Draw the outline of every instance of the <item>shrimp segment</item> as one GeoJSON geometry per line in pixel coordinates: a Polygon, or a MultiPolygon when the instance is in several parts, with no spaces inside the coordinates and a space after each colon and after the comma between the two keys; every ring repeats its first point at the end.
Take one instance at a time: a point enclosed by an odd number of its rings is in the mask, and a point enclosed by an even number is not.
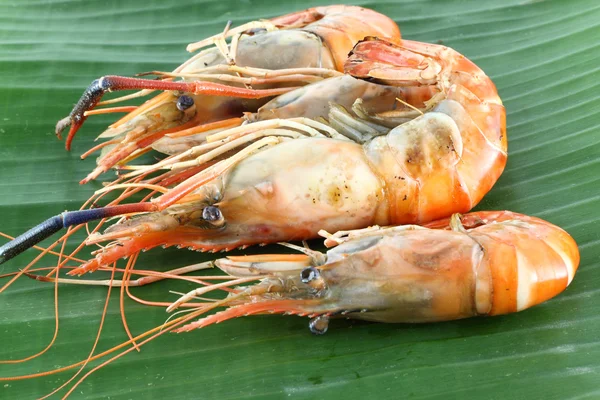
{"type": "Polygon", "coordinates": [[[479,202],[500,176],[506,162],[505,113],[496,93],[480,93],[481,87],[494,88],[489,78],[461,55],[446,47],[406,41],[398,43],[370,40],[357,44],[346,67],[362,79],[345,76],[320,82],[281,96],[273,102],[282,106],[267,114],[288,116],[306,111],[306,93],[325,87],[340,90],[331,96],[335,99],[348,92],[359,97],[347,107],[326,104],[330,97],[312,100],[316,115],[328,109],[326,124],[306,119],[261,121],[232,128],[207,138],[208,143],[157,164],[166,169],[203,168],[147,205],[153,212],[115,224],[104,233],[89,237],[88,244],[112,241],[112,245],[98,251],[93,260],[72,273],[87,272],[143,249],[164,245],[177,245],[203,251],[227,250],[248,245],[314,238],[321,229],[333,231],[358,229],[373,225],[420,224],[458,212],[467,212],[479,202]],[[386,85],[364,81],[364,71],[355,71],[355,66],[369,63],[375,71],[386,70],[386,85]],[[435,75],[421,75],[421,71],[436,71],[435,75]]]}
{"type": "MultiPolygon", "coordinates": [[[[238,28],[228,29],[224,33],[189,46],[191,51],[214,44],[214,48],[203,50],[170,73],[153,72],[162,80],[151,80],[108,76],[95,80],[84,93],[69,115],[57,123],[56,130],[57,135],[70,126],[65,148],[70,149],[73,138],[87,117],[86,113],[98,104],[101,96],[108,91],[136,89],[143,89],[139,94],[147,94],[154,90],[171,90],[148,101],[115,123],[99,137],[120,140],[117,145],[104,149],[98,161],[98,167],[81,182],[86,183],[125,159],[137,150],[154,146],[160,151],[173,152],[173,147],[179,147],[181,141],[173,138],[164,138],[165,134],[178,129],[187,129],[197,125],[242,116],[244,112],[254,112],[267,101],[262,98],[276,95],[305,84],[341,74],[348,53],[357,41],[370,34],[397,39],[401,36],[397,25],[390,19],[371,10],[353,6],[329,6],[314,8],[265,21],[251,23],[238,28]],[[218,98],[214,98],[215,90],[192,90],[200,83],[219,88],[218,98]],[[226,37],[232,37],[231,44],[225,42],[226,37]],[[184,81],[170,82],[181,77],[184,81]]],[[[202,136],[195,142],[202,143],[202,136]]]]}
{"type": "MultiPolygon", "coordinates": [[[[579,254],[576,243],[565,231],[543,220],[507,211],[471,213],[462,217],[457,213],[451,218],[435,222],[423,228],[407,229],[388,227],[346,232],[341,235],[323,235],[336,237],[339,243],[323,257],[321,262],[306,267],[307,256],[298,260],[279,259],[274,255],[260,259],[237,257],[218,260],[215,264],[232,277],[245,280],[255,277],[257,284],[241,288],[228,295],[227,309],[182,327],[178,331],[189,331],[240,316],[269,313],[306,315],[312,318],[309,326],[313,333],[325,333],[329,317],[341,317],[388,323],[419,323],[460,319],[475,316],[490,316],[517,312],[541,303],[559,294],[570,284],[579,264],[579,254]]],[[[169,306],[170,312],[194,297],[194,291],[169,306]]],[[[213,287],[203,286],[200,293],[211,291],[213,287]]]]}

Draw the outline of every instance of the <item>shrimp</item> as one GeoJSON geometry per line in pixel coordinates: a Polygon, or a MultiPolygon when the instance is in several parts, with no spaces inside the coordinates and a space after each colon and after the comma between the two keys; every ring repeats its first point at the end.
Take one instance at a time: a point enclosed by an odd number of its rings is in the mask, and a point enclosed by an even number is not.
{"type": "MultiPolygon", "coordinates": [[[[370,39],[356,45],[346,65],[350,73],[371,80],[382,80],[385,84],[368,82],[348,76],[342,79],[378,106],[377,112],[368,109],[357,98],[353,114],[334,104],[329,109],[329,124],[304,117],[260,121],[219,133],[207,139],[207,144],[156,164],[151,168],[168,168],[169,172],[201,170],[172,188],[151,186],[164,194],[149,201],[66,213],[54,217],[0,248],[0,261],[6,261],[61,228],[110,216],[144,213],[136,217],[123,219],[106,230],[89,236],[86,244],[112,243],[94,253],[95,257],[71,273],[82,274],[140,251],[158,246],[176,246],[205,251],[228,250],[249,245],[315,238],[321,229],[332,231],[357,229],[375,225],[420,224],[473,208],[491,188],[502,172],[506,162],[505,110],[490,79],[477,67],[456,51],[443,46],[407,41],[397,43],[370,39]],[[371,76],[366,76],[365,65],[372,65],[371,76]]],[[[340,91],[346,93],[349,87],[337,84],[340,91]]]]}
{"type": "Polygon", "coordinates": [[[171,154],[181,151],[182,144],[165,140],[154,144],[168,133],[187,138],[185,143],[202,141],[202,132],[239,125],[243,112],[254,112],[271,97],[321,79],[341,74],[348,53],[358,41],[370,35],[394,38],[401,37],[397,25],[384,15],[359,7],[338,5],[313,8],[264,21],[256,21],[231,29],[227,28],[224,33],[187,46],[189,51],[195,51],[212,44],[217,46],[197,54],[170,73],[153,71],[161,80],[105,76],[93,81],[68,116],[57,123],[56,133],[59,137],[64,129],[70,126],[65,148],[70,149],[73,138],[89,114],[117,111],[130,111],[130,107],[92,111],[104,93],[119,90],[143,89],[139,94],[146,94],[153,90],[167,91],[148,101],[112,125],[99,137],[111,139],[91,150],[104,147],[96,168],[81,183],[88,182],[129,157],[142,154],[154,146],[157,150],[171,154]],[[226,37],[232,37],[231,46],[225,42],[226,37]],[[173,83],[176,78],[184,79],[173,83]]]}
{"type": "MultiPolygon", "coordinates": [[[[492,316],[517,312],[539,304],[561,293],[572,281],[579,264],[579,253],[575,241],[563,230],[543,220],[507,211],[492,211],[458,215],[421,226],[372,227],[365,229],[329,234],[323,231],[328,246],[336,246],[325,254],[301,248],[305,255],[265,255],[228,257],[216,261],[216,265],[233,279],[250,278],[259,283],[237,289],[216,305],[227,309],[181,327],[176,332],[188,331],[237,317],[256,314],[294,314],[311,317],[309,328],[315,334],[326,333],[329,317],[341,317],[387,323],[420,323],[453,320],[476,316],[492,316]]],[[[188,301],[226,285],[202,286],[182,296],[167,309],[171,312],[188,301]]]]}
{"type": "MultiPolygon", "coordinates": [[[[225,275],[197,277],[202,285],[169,304],[167,311],[172,312],[181,307],[187,307],[186,313],[99,354],[90,355],[87,360],[53,370],[24,376],[2,377],[0,381],[27,379],[81,367],[73,377],[51,393],[63,389],[76,378],[88,363],[122,350],[85,373],[68,390],[66,397],[93,372],[144,345],[166,332],[188,332],[239,317],[264,314],[296,315],[309,318],[308,326],[311,333],[321,335],[327,332],[332,319],[344,318],[384,323],[425,323],[515,313],[542,303],[560,294],[572,282],[580,261],[577,245],[568,233],[558,227],[540,219],[508,211],[484,211],[463,215],[459,214],[421,226],[412,225],[368,228],[334,233],[320,232],[330,250],[324,253],[282,242],[303,254],[270,254],[226,257],[213,262],[225,275]],[[224,310],[209,314],[218,307],[224,310]],[[216,292],[226,295],[211,296],[216,292]]],[[[124,282],[59,279],[31,275],[40,281],[121,286],[124,282]]],[[[172,278],[191,270],[181,268],[163,275],[172,278]]]]}

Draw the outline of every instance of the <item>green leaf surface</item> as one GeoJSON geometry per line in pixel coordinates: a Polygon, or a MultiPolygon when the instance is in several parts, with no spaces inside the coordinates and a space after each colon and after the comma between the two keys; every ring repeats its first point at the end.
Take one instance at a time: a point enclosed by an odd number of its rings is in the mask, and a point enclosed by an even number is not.
{"type": "MultiPolygon", "coordinates": [[[[506,209],[541,217],[566,229],[579,242],[582,266],[570,288],[557,298],[520,314],[425,325],[392,325],[334,320],[327,335],[315,338],[308,332],[306,318],[271,316],[243,318],[183,335],[167,334],[91,375],[75,391],[72,398],[123,399],[199,398],[214,399],[286,398],[471,399],[600,399],[600,313],[599,292],[600,129],[600,5],[596,0],[556,1],[407,0],[351,2],[390,15],[400,26],[404,38],[449,45],[476,63],[493,78],[508,110],[509,160],[505,173],[477,209],[506,209]]],[[[79,187],[78,182],[94,165],[93,159],[81,161],[78,156],[93,145],[93,137],[112,121],[110,117],[91,117],[75,141],[70,154],[53,134],[54,123],[65,115],[92,79],[107,74],[132,75],[143,70],[170,70],[188,58],[184,45],[221,31],[228,19],[238,24],[326,3],[310,0],[301,2],[212,0],[178,1],[150,0],[138,1],[1,0],[0,5],[0,231],[14,235],[65,209],[77,209],[102,182],[79,187]]],[[[0,377],[40,372],[84,359],[92,348],[107,290],[101,287],[60,286],[60,329],[57,342],[47,354],[26,363],[0,366],[0,377]]],[[[53,336],[53,285],[22,279],[0,295],[0,359],[22,358],[43,349],[53,336]]],[[[25,381],[0,382],[0,399],[28,399],[43,396],[71,376],[73,371],[25,381]]],[[[211,257],[178,249],[155,249],[141,257],[139,266],[167,270],[211,257]]],[[[147,307],[126,300],[127,320],[135,335],[166,321],[164,309],[147,307]]],[[[98,349],[105,349],[126,339],[118,309],[118,295],[114,292],[98,349]]],[[[133,290],[141,298],[173,300],[172,285],[160,283],[133,290]]],[[[36,255],[33,250],[0,267],[0,274],[17,270],[36,255]]],[[[187,291],[194,287],[183,282],[176,290],[187,291]]]]}

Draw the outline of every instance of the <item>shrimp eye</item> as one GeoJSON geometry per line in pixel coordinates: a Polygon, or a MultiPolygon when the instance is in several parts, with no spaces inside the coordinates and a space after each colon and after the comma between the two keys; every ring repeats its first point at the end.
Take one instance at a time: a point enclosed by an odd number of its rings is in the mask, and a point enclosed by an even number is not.
{"type": "Polygon", "coordinates": [[[304,283],[308,283],[320,277],[320,274],[318,270],[314,267],[307,267],[301,271],[301,281],[304,283]]]}
{"type": "Polygon", "coordinates": [[[321,316],[319,316],[314,318],[309,321],[309,329],[313,334],[318,335],[322,335],[326,333],[328,329],[329,319],[329,317],[325,315],[321,316]]]}
{"type": "Polygon", "coordinates": [[[194,100],[191,96],[183,95],[178,98],[176,105],[179,111],[184,111],[188,109],[194,105],[194,100]]]}
{"type": "Polygon", "coordinates": [[[222,226],[225,222],[224,216],[218,207],[214,206],[208,206],[203,209],[202,214],[202,219],[211,224],[218,227],[222,226]]]}
{"type": "Polygon", "coordinates": [[[318,269],[312,266],[303,269],[300,274],[301,282],[306,284],[316,292],[314,293],[322,293],[322,291],[327,289],[327,285],[324,279],[321,275],[318,269]]]}

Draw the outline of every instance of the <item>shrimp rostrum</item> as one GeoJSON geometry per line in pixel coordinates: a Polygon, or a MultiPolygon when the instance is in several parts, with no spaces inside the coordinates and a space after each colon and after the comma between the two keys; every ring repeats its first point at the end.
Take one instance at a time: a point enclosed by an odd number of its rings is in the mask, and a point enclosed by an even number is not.
{"type": "MultiPolygon", "coordinates": [[[[320,230],[334,231],[364,228],[373,225],[415,224],[442,218],[456,212],[467,212],[478,203],[498,179],[506,163],[505,111],[492,82],[479,68],[455,51],[443,46],[407,41],[393,43],[381,40],[370,39],[357,44],[345,67],[351,76],[333,79],[341,93],[358,93],[349,111],[334,104],[329,106],[328,121],[301,117],[258,121],[207,137],[208,143],[149,167],[169,169],[168,173],[188,168],[198,168],[202,170],[153,200],[64,214],[49,222],[52,229],[38,227],[0,249],[0,255],[7,259],[61,227],[109,216],[137,213],[146,213],[113,225],[103,233],[90,236],[87,243],[110,242],[114,244],[95,252],[95,258],[72,273],[83,273],[145,249],[161,245],[186,247],[197,250],[227,250],[246,245],[314,238],[320,230]]],[[[302,94],[331,83],[322,81],[301,89],[298,95],[290,93],[279,111],[291,112],[304,102],[302,94]]]]}
{"type": "Polygon", "coordinates": [[[397,39],[401,36],[397,25],[385,15],[359,7],[338,5],[312,8],[268,20],[251,22],[236,28],[226,28],[226,32],[187,46],[189,51],[195,51],[214,44],[215,46],[201,51],[171,72],[151,71],[159,80],[113,76],[105,76],[93,81],[68,116],[57,123],[56,130],[57,136],[70,125],[66,145],[68,150],[76,133],[90,114],[107,112],[130,111],[132,106],[93,110],[99,104],[107,104],[147,94],[154,90],[166,91],[136,108],[101,134],[99,138],[110,139],[91,150],[104,147],[96,169],[81,182],[89,181],[119,163],[129,160],[153,148],[172,155],[191,143],[202,142],[203,133],[241,124],[242,112],[254,112],[270,98],[315,81],[341,74],[348,53],[357,42],[366,36],[375,35],[397,39]],[[143,90],[136,94],[99,103],[104,93],[123,90],[143,90]],[[177,141],[164,136],[177,134],[177,141]],[[231,37],[231,44],[225,41],[231,37]]]}
{"type": "MultiPolygon", "coordinates": [[[[215,306],[228,306],[225,310],[180,327],[177,331],[187,331],[241,316],[272,313],[308,316],[312,318],[309,324],[312,333],[325,333],[330,316],[389,323],[446,321],[476,316],[490,316],[517,312],[541,303],[561,293],[571,283],[579,263],[579,254],[576,243],[565,231],[540,219],[506,211],[492,211],[453,216],[424,226],[375,227],[333,234],[323,233],[329,246],[336,246],[325,254],[301,248],[305,255],[265,255],[230,257],[216,261],[216,265],[233,279],[254,278],[257,284],[237,288],[215,306]]],[[[201,295],[225,286],[221,284],[214,287],[204,286],[183,296],[169,307],[169,311],[201,295]]]]}

